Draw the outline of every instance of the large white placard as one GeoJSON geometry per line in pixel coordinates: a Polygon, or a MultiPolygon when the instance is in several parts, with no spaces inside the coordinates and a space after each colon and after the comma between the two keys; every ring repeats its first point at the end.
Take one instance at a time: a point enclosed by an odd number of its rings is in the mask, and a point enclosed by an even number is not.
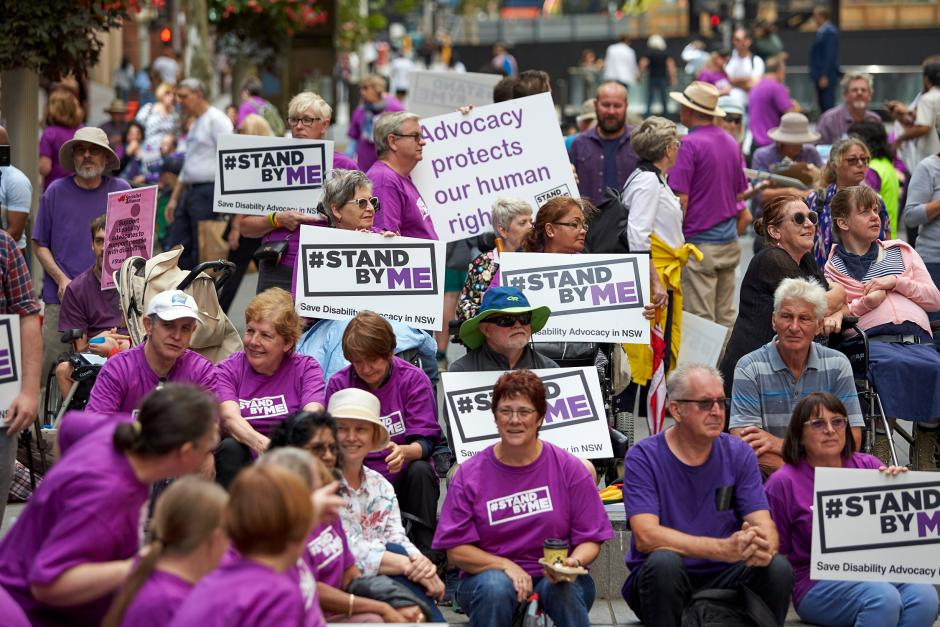
{"type": "Polygon", "coordinates": [[[468,105],[479,106],[493,104],[493,87],[501,80],[501,76],[492,74],[421,71],[413,71],[410,75],[410,84],[406,104],[407,110],[416,114],[423,118],[451,113],[459,108],[468,105]]]}
{"type": "MultiPolygon", "coordinates": [[[[547,408],[545,420],[539,433],[539,438],[566,449],[576,455],[592,459],[610,458],[613,454],[601,390],[596,368],[575,368],[543,369],[533,371],[543,382],[546,388],[547,408]]],[[[497,442],[499,437],[491,407],[492,390],[502,371],[441,373],[446,407],[458,463],[463,462],[474,454],[497,442]]]]}
{"type": "Polygon", "coordinates": [[[717,367],[724,341],[729,331],[726,327],[683,310],[678,361],[678,365],[695,362],[717,367]]]}
{"type": "Polygon", "coordinates": [[[444,243],[430,240],[401,237],[385,237],[379,234],[303,225],[300,232],[300,250],[297,263],[296,307],[301,316],[331,319],[343,319],[355,316],[361,310],[371,310],[393,320],[418,328],[438,331],[442,328],[444,266],[445,258],[444,243]]]}
{"type": "Polygon", "coordinates": [[[232,213],[252,215],[263,215],[276,211],[295,211],[314,214],[322,194],[324,175],[332,169],[333,157],[333,142],[329,141],[238,135],[224,135],[219,138],[214,195],[214,211],[220,213],[232,213]]]}
{"type": "Polygon", "coordinates": [[[894,477],[884,476],[880,471],[833,468],[816,468],[813,505],[813,531],[811,561],[811,580],[879,581],[940,584],[940,545],[940,477],[930,472],[910,472],[894,477]]]}
{"type": "Polygon", "coordinates": [[[547,93],[476,108],[468,114],[454,113],[421,120],[422,134],[427,143],[423,151],[423,159],[412,172],[412,178],[430,210],[436,232],[442,241],[453,241],[491,231],[491,205],[497,197],[515,197],[525,200],[536,210],[550,198],[562,195],[578,195],[578,190],[564,145],[551,95],[547,93]]]}
{"type": "Polygon", "coordinates": [[[642,317],[642,311],[649,294],[649,256],[644,254],[628,255],[579,255],[532,253],[505,253],[500,256],[501,284],[521,288],[532,306],[547,306],[553,311],[545,328],[533,336],[533,341],[584,341],[604,343],[649,343],[650,323],[642,317]]]}
{"type": "Polygon", "coordinates": [[[11,402],[18,396],[21,387],[22,367],[22,356],[20,338],[20,319],[18,315],[4,314],[0,316],[0,420],[6,420],[11,402]]]}

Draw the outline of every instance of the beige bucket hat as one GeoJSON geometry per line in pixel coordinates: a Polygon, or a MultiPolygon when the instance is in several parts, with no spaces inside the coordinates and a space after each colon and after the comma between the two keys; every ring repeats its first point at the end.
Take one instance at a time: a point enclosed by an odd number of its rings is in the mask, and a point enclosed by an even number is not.
{"type": "Polygon", "coordinates": [[[700,81],[694,81],[687,86],[682,92],[670,92],[670,98],[691,109],[707,115],[721,117],[725,117],[725,111],[718,106],[718,100],[720,95],[718,89],[712,84],[700,81]]]}
{"type": "Polygon", "coordinates": [[[768,137],[776,142],[788,144],[810,144],[815,143],[820,139],[821,135],[810,130],[808,118],[804,114],[796,112],[788,112],[783,115],[778,127],[771,128],[768,132],[768,137]]]}
{"type": "Polygon", "coordinates": [[[96,145],[101,147],[106,150],[108,156],[105,172],[110,172],[119,169],[120,165],[120,161],[110,145],[108,139],[107,134],[101,129],[97,127],[84,127],[77,130],[72,138],[64,143],[59,150],[59,161],[61,165],[66,171],[75,172],[73,153],[74,145],[78,142],[82,142],[96,145]]]}

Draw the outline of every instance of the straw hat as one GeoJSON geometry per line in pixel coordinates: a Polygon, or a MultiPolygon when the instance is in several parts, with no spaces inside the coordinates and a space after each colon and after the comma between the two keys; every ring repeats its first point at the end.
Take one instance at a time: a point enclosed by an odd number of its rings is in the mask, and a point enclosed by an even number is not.
{"type": "Polygon", "coordinates": [[[373,443],[372,452],[383,450],[388,445],[389,439],[388,429],[380,417],[380,401],[376,396],[367,391],[356,388],[346,388],[337,392],[330,397],[327,411],[335,419],[346,419],[357,420],[371,424],[375,427],[376,436],[373,443]]]}
{"type": "Polygon", "coordinates": [[[788,112],[782,116],[779,126],[773,128],[768,131],[768,137],[776,142],[788,144],[810,144],[815,143],[820,139],[821,135],[810,130],[808,118],[804,114],[796,112],[788,112]]]}
{"type": "Polygon", "coordinates": [[[59,151],[59,160],[60,164],[65,171],[75,172],[73,156],[73,148],[76,142],[82,142],[96,145],[106,150],[108,159],[105,170],[107,172],[119,169],[120,162],[116,154],[110,146],[107,135],[102,129],[95,127],[83,127],[76,131],[73,138],[63,143],[59,151]]]}
{"type": "Polygon", "coordinates": [[[124,100],[119,98],[116,98],[111,101],[110,106],[103,110],[107,113],[127,113],[127,106],[124,100]]]}
{"type": "Polygon", "coordinates": [[[596,112],[595,105],[596,99],[592,98],[584,101],[582,104],[579,115],[576,118],[577,124],[589,120],[596,120],[596,112]]]}
{"type": "Polygon", "coordinates": [[[701,113],[711,116],[724,117],[725,113],[718,105],[719,93],[718,89],[712,84],[700,81],[695,81],[690,84],[681,92],[670,92],[670,98],[684,106],[701,113]]]}

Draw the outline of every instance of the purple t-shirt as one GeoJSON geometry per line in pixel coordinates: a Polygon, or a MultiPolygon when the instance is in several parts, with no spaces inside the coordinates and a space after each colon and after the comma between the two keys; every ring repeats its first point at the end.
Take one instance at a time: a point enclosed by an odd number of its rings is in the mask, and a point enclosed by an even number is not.
{"type": "Polygon", "coordinates": [[[39,157],[49,157],[52,163],[52,167],[49,173],[43,178],[43,190],[47,189],[54,181],[71,175],[72,173],[64,169],[59,162],[59,153],[63,144],[74,137],[75,132],[84,126],[80,124],[79,126],[71,128],[55,125],[49,126],[44,129],[39,142],[39,157]]]}
{"type": "Polygon", "coordinates": [[[774,142],[766,135],[770,129],[779,126],[782,115],[788,111],[792,105],[788,88],[774,79],[764,78],[751,90],[748,96],[748,104],[749,126],[756,146],[764,146],[774,142]]]}
{"type": "MultiPolygon", "coordinates": [[[[74,278],[94,265],[94,256],[91,246],[90,224],[97,217],[106,213],[108,193],[130,189],[129,183],[121,178],[103,177],[101,184],[93,190],[82,189],[75,183],[74,177],[70,176],[56,181],[46,189],[41,198],[32,237],[37,244],[50,250],[56,263],[69,278],[74,278]]],[[[47,273],[44,277],[42,297],[46,304],[59,304],[56,282],[47,273]]]]}
{"type": "Polygon", "coordinates": [[[22,609],[12,597],[4,590],[0,587],[0,614],[3,618],[5,627],[30,627],[30,623],[22,609]]]}
{"type": "Polygon", "coordinates": [[[49,585],[66,571],[82,564],[123,560],[132,557],[138,551],[141,519],[149,494],[149,486],[139,481],[125,456],[115,450],[112,444],[113,429],[102,429],[91,434],[73,447],[73,454],[62,458],[43,479],[18,520],[0,544],[0,583],[27,613],[33,625],[98,625],[110,606],[112,594],[75,606],[54,608],[36,601],[31,594],[30,585],[49,585]]]}
{"type": "Polygon", "coordinates": [[[705,125],[693,128],[682,140],[676,163],[668,176],[669,185],[674,191],[689,196],[683,228],[684,235],[687,240],[695,235],[736,216],[738,211],[736,195],[746,190],[748,183],[742,168],[740,149],[735,141],[727,132],[715,126],[705,125]]]}
{"type": "MultiPolygon", "coordinates": [[[[786,463],[770,476],[765,487],[771,513],[777,527],[779,538],[779,552],[787,557],[792,567],[794,576],[793,591],[793,604],[798,607],[803,597],[817,582],[810,580],[810,568],[812,533],[812,512],[815,469],[803,460],[797,467],[786,463]]],[[[856,453],[843,461],[843,468],[877,469],[884,465],[882,461],[870,454],[856,453]]]]}
{"type": "MultiPolygon", "coordinates": [[[[668,447],[665,432],[639,441],[629,450],[625,461],[624,476],[629,478],[623,489],[627,519],[640,513],[658,515],[660,525],[694,536],[725,538],[740,530],[745,516],[758,510],[768,510],[756,457],[750,447],[743,441],[724,433],[713,441],[711,454],[700,466],[689,466],[680,461],[668,447]],[[716,491],[730,487],[731,505],[726,509],[718,510],[716,491]]],[[[683,562],[690,573],[709,573],[726,568],[728,564],[697,558],[683,557],[683,562]]],[[[631,536],[630,548],[625,560],[631,579],[649,555],[636,550],[635,536],[631,536]]]]}
{"type": "Polygon", "coordinates": [[[340,519],[338,518],[329,524],[321,523],[314,528],[308,537],[305,551],[302,556],[302,560],[306,563],[318,583],[322,583],[338,589],[342,589],[343,575],[346,570],[355,565],[355,557],[349,548],[347,538],[340,519]]]}
{"type": "Polygon", "coordinates": [[[542,566],[537,561],[542,557],[544,539],[551,538],[567,539],[570,549],[585,542],[601,543],[612,538],[613,530],[591,477],[581,461],[563,449],[543,441],[543,449],[537,460],[526,466],[507,466],[497,459],[493,444],[461,464],[447,492],[432,546],[437,550],[446,550],[462,544],[474,545],[491,554],[510,559],[533,577],[541,577],[542,566]]]}
{"type": "Polygon", "coordinates": [[[373,194],[380,199],[381,210],[375,214],[375,225],[385,230],[395,232],[402,236],[438,240],[428,208],[414,184],[409,176],[401,176],[387,164],[381,161],[376,161],[366,174],[373,184],[373,194]]]}
{"type": "Polygon", "coordinates": [[[361,170],[367,171],[377,159],[373,137],[374,119],[384,113],[402,111],[404,110],[403,104],[393,97],[385,97],[385,107],[376,115],[371,111],[366,112],[365,103],[359,105],[354,111],[351,117],[347,135],[356,142],[356,160],[361,170]]]}
{"type": "Polygon", "coordinates": [[[87,411],[73,411],[66,412],[60,423],[57,440],[61,457],[65,456],[74,444],[89,434],[100,429],[107,429],[112,431],[117,424],[124,423],[131,423],[134,419],[134,415],[130,413],[103,414],[87,411]]]}
{"type": "Polygon", "coordinates": [[[309,403],[317,402],[325,407],[324,389],[325,385],[322,369],[314,358],[293,352],[285,356],[278,370],[272,376],[264,376],[254,371],[242,350],[231,355],[215,367],[214,390],[220,402],[233,401],[239,405],[241,414],[257,432],[267,436],[290,414],[301,409],[309,403]]]}
{"type": "MultiPolygon", "coordinates": [[[[107,414],[122,412],[132,412],[138,408],[142,400],[157,387],[161,380],[150,367],[144,353],[145,342],[109,358],[101,369],[91,392],[86,411],[107,414]]],[[[214,372],[212,362],[192,350],[187,349],[182,353],[166,376],[166,381],[178,383],[193,383],[211,392],[214,388],[214,372]]]]}
{"type": "MultiPolygon", "coordinates": [[[[356,375],[351,365],[344,368],[332,376],[327,385],[327,400],[336,392],[345,388],[354,387],[371,392],[380,400],[381,418],[388,429],[391,440],[401,445],[414,441],[418,437],[429,438],[436,445],[440,440],[441,430],[437,420],[437,406],[430,381],[423,370],[398,357],[393,357],[389,379],[377,389],[372,389],[356,375]]],[[[387,451],[370,452],[365,459],[365,465],[382,475],[393,484],[401,473],[390,473],[384,460],[388,455],[387,451]]]]}
{"type": "Polygon", "coordinates": [[[99,278],[94,273],[93,268],[89,268],[73,280],[66,288],[61,305],[59,318],[58,331],[63,332],[74,328],[82,329],[89,339],[103,331],[116,327],[119,333],[127,334],[120,308],[120,299],[117,289],[102,291],[99,278]]]}
{"type": "Polygon", "coordinates": [[[170,624],[176,612],[193,589],[193,585],[173,574],[157,569],[143,585],[135,596],[126,612],[121,627],[165,627],[170,624]]]}
{"type": "Polygon", "coordinates": [[[265,627],[273,625],[288,625],[295,626],[305,624],[304,602],[300,589],[287,573],[279,573],[261,564],[242,557],[222,565],[197,583],[190,594],[180,607],[170,625],[174,627],[265,627]]]}

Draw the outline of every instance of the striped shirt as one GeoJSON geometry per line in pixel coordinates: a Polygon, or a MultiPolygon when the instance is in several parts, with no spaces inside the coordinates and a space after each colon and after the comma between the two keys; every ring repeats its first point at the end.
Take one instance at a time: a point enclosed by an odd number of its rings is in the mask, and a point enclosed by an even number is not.
{"type": "MultiPolygon", "coordinates": [[[[866,271],[864,275],[860,280],[863,284],[875,278],[882,277],[900,275],[904,273],[905,267],[901,249],[897,246],[883,249],[875,260],[866,271]]],[[[832,256],[831,262],[834,268],[839,272],[848,276],[854,276],[848,269],[841,255],[841,250],[838,248],[836,254],[832,256]]]]}
{"type": "Polygon", "coordinates": [[[796,381],[775,346],[776,337],[768,343],[741,358],[735,368],[731,404],[729,429],[757,426],[778,437],[784,437],[795,405],[803,398],[814,392],[831,392],[845,405],[851,427],[862,427],[863,421],[850,363],[845,355],[815,342],[810,344],[808,361],[804,371],[796,381]]]}

